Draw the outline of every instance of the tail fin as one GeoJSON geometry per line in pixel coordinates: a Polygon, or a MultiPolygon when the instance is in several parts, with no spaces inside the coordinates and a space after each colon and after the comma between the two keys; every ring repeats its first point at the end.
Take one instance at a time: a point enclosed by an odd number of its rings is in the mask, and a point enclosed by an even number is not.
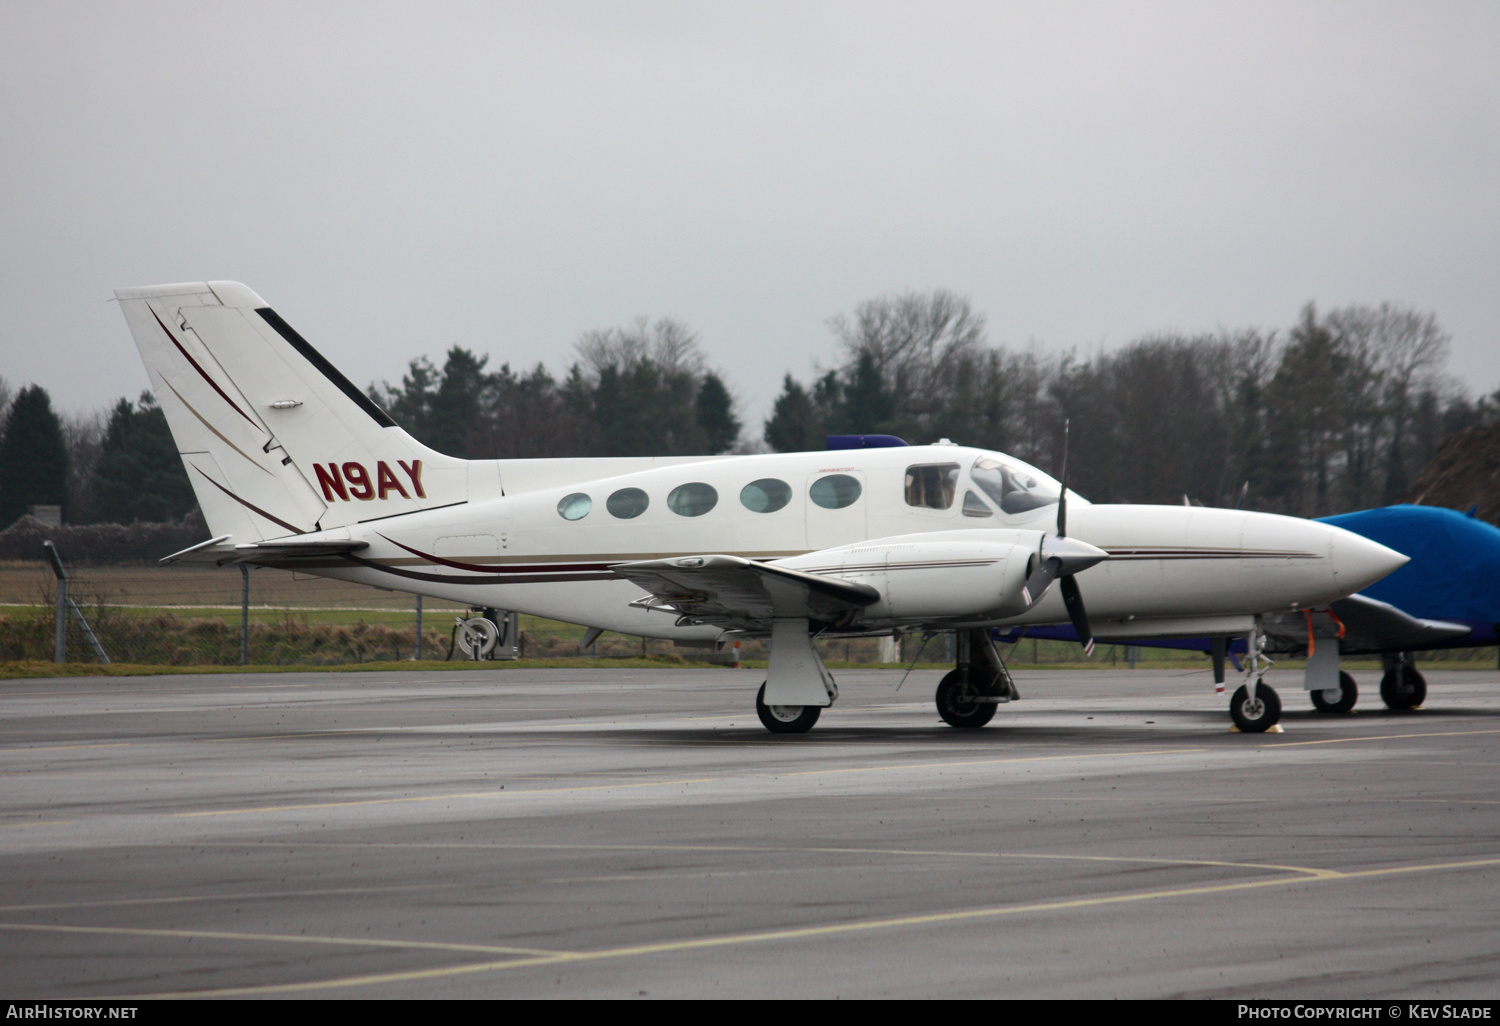
{"type": "Polygon", "coordinates": [[[444,456],[419,444],[315,350],[250,289],[231,281],[123,289],[116,292],[211,531],[242,543],[311,532],[468,499],[467,461],[444,456]]]}

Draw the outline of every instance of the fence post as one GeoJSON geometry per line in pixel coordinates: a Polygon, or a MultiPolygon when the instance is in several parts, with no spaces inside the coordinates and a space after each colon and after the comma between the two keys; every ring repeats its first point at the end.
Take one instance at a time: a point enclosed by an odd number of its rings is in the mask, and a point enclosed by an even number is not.
{"type": "Polygon", "coordinates": [[[66,615],[68,599],[67,590],[68,576],[55,545],[49,540],[43,543],[48,551],[57,583],[55,625],[54,663],[66,663],[66,615]]]}
{"type": "Polygon", "coordinates": [[[422,594],[416,594],[416,633],[414,653],[414,661],[420,661],[422,657],[423,608],[423,598],[422,594]]]}
{"type": "Polygon", "coordinates": [[[240,647],[240,665],[248,665],[249,604],[250,587],[249,574],[249,566],[245,563],[240,563],[239,567],[242,575],[242,609],[240,647]]]}

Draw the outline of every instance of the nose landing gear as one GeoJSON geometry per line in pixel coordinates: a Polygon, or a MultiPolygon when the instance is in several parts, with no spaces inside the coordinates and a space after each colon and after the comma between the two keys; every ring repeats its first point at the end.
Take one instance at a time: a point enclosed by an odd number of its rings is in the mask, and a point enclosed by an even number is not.
{"type": "Polygon", "coordinates": [[[1278,723],[1281,715],[1281,705],[1278,694],[1261,679],[1274,663],[1264,654],[1266,638],[1258,620],[1247,641],[1247,658],[1244,684],[1235,691],[1230,703],[1231,717],[1240,731],[1247,733],[1265,732],[1278,723]]]}

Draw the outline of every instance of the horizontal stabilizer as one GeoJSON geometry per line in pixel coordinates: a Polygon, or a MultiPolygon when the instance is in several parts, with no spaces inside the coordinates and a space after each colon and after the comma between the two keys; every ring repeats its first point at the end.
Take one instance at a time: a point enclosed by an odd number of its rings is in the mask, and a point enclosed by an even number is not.
{"type": "Polygon", "coordinates": [[[235,563],[255,563],[301,557],[323,557],[359,551],[369,547],[369,542],[346,539],[319,539],[291,538],[250,543],[229,544],[230,535],[222,535],[163,558],[158,562],[163,565],[175,563],[206,563],[220,565],[235,563]]]}

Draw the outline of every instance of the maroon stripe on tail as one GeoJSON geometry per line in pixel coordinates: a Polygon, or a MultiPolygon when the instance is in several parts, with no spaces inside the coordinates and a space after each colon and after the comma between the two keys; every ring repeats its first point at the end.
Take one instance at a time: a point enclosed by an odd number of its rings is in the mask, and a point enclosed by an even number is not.
{"type": "Polygon", "coordinates": [[[286,522],[236,495],[219,484],[194,465],[199,474],[230,497],[255,513],[277,524],[296,534],[302,534],[306,532],[286,522]]]}
{"type": "Polygon", "coordinates": [[[211,378],[181,344],[161,320],[154,310],[148,306],[157,322],[164,332],[191,365],[230,406],[258,430],[264,430],[250,416],[240,409],[218,384],[211,378]]]}

